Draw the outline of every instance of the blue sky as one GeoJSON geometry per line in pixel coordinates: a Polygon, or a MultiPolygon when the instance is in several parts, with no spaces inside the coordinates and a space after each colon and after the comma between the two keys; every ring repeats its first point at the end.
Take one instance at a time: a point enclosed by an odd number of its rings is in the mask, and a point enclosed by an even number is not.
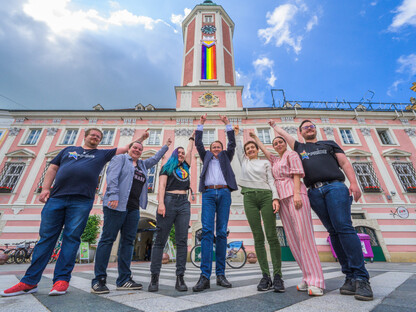
{"type": "MultiPolygon", "coordinates": [[[[204,0],[150,1],[124,0],[117,1],[89,0],[15,0],[3,2],[0,8],[0,108],[21,109],[90,109],[99,102],[106,109],[133,108],[137,103],[151,104],[158,108],[175,107],[174,86],[180,83],[183,47],[180,23],[195,5],[204,0]]],[[[234,48],[238,84],[244,86],[243,103],[245,107],[257,107],[272,106],[271,89],[284,89],[288,100],[358,101],[362,98],[370,98],[374,92],[373,101],[408,103],[411,96],[416,97],[410,87],[416,80],[416,0],[361,0],[343,1],[321,0],[257,1],[241,0],[213,1],[223,6],[235,23],[234,48]]]]}

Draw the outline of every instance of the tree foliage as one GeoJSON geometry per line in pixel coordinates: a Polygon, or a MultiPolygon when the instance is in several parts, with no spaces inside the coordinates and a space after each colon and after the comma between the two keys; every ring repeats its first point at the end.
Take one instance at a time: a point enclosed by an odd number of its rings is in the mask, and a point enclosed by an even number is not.
{"type": "Polygon", "coordinates": [[[87,224],[83,233],[81,237],[82,242],[88,242],[91,246],[91,244],[95,244],[97,242],[97,238],[100,231],[101,217],[98,215],[90,215],[88,219],[87,224]]]}

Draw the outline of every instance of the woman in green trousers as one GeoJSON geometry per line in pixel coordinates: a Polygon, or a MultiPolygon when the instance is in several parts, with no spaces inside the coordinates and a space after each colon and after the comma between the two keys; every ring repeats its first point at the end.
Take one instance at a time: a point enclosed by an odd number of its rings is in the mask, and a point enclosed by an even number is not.
{"type": "Polygon", "coordinates": [[[242,137],[238,135],[239,131],[238,125],[234,129],[237,139],[237,155],[242,167],[241,176],[238,183],[244,198],[244,207],[246,216],[253,234],[255,249],[263,277],[257,287],[258,291],[265,291],[273,288],[275,292],[284,292],[285,290],[281,270],[281,249],[276,231],[276,214],[279,210],[278,192],[274,183],[270,162],[258,158],[259,146],[253,141],[249,141],[245,143],[243,148],[242,137]],[[265,245],[265,237],[260,219],[263,219],[264,228],[267,240],[270,247],[270,251],[273,268],[273,274],[274,278],[272,283],[270,274],[265,245]]]}

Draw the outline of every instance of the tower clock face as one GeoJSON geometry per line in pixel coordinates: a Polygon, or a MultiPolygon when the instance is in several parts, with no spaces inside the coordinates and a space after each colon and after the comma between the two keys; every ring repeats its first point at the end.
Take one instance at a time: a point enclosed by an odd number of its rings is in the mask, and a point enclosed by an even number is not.
{"type": "Polygon", "coordinates": [[[202,27],[201,30],[204,34],[212,34],[216,32],[216,27],[212,25],[206,25],[202,27]]]}

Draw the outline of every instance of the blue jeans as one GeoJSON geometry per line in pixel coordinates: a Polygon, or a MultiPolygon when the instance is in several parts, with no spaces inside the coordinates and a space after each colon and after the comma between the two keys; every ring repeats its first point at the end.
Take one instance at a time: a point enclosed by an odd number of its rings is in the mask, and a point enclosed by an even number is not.
{"type": "Polygon", "coordinates": [[[227,228],[229,217],[231,201],[231,191],[227,188],[222,189],[207,189],[202,195],[202,216],[201,214],[202,228],[201,255],[201,274],[209,279],[211,275],[212,269],[213,246],[214,232],[214,226],[215,214],[217,214],[216,221],[216,274],[217,276],[225,274],[225,264],[227,244],[227,228]]]}
{"type": "Polygon", "coordinates": [[[80,242],[80,238],[85,228],[93,203],[93,199],[81,196],[64,196],[49,198],[42,211],[41,216],[41,223],[39,232],[40,238],[34,249],[31,265],[27,270],[25,275],[20,281],[30,285],[36,285],[40,280],[43,272],[50,259],[63,226],[64,226],[61,250],[55,268],[53,282],[60,281],[70,281],[71,277],[71,273],[74,267],[76,257],[80,242]]]}
{"type": "Polygon", "coordinates": [[[152,274],[159,274],[161,270],[163,251],[167,241],[173,224],[175,225],[175,236],[177,252],[176,259],[176,275],[184,275],[186,267],[188,232],[190,217],[190,203],[188,199],[188,194],[177,194],[165,193],[164,202],[166,209],[165,217],[157,213],[157,219],[156,238],[152,250],[150,270],[152,274]]]}
{"type": "Polygon", "coordinates": [[[349,191],[345,184],[341,182],[336,182],[317,188],[309,188],[308,194],[312,209],[314,210],[329,233],[333,249],[337,256],[343,272],[347,278],[369,280],[369,275],[364,264],[364,259],[360,241],[352,224],[351,215],[352,196],[349,195],[349,191]]]}
{"type": "Polygon", "coordinates": [[[116,281],[117,286],[121,286],[130,279],[131,275],[130,265],[133,253],[133,245],[137,234],[138,224],[140,217],[140,211],[136,209],[129,211],[118,211],[104,206],[103,210],[104,214],[104,223],[100,240],[97,247],[95,258],[95,265],[94,269],[95,277],[92,282],[93,284],[100,279],[108,277],[106,272],[113,244],[117,237],[118,232],[120,231],[120,240],[118,252],[118,271],[119,275],[116,281]]]}

